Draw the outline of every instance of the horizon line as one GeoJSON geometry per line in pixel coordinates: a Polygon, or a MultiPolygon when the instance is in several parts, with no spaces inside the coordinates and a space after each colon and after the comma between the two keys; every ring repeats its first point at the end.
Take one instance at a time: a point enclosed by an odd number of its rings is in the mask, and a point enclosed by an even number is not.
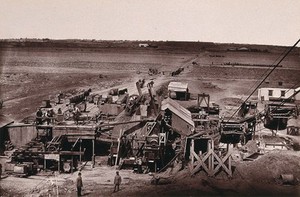
{"type": "MultiPolygon", "coordinates": [[[[248,45],[253,45],[270,46],[289,47],[293,45],[268,44],[258,43],[247,43],[227,42],[210,41],[192,40],[149,40],[145,39],[141,40],[125,39],[103,39],[83,38],[34,38],[24,37],[26,38],[20,37],[22,38],[0,38],[1,41],[17,40],[39,40],[43,41],[47,40],[51,41],[65,41],[69,40],[86,41],[97,42],[110,41],[114,41],[133,42],[178,42],[197,43],[206,43],[223,44],[248,45]]],[[[296,47],[300,47],[300,46],[296,46],[296,47]]]]}

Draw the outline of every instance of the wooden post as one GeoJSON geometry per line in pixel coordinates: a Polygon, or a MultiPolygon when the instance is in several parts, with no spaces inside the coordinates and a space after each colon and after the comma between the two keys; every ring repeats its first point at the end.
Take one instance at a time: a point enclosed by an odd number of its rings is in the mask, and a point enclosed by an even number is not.
{"type": "Polygon", "coordinates": [[[60,155],[59,153],[58,166],[58,173],[60,173],[60,155]]]}
{"type": "Polygon", "coordinates": [[[82,162],[82,158],[81,154],[82,150],[82,139],[80,137],[80,157],[79,155],[80,159],[80,165],[82,162]]]}
{"type": "Polygon", "coordinates": [[[45,158],[44,159],[44,170],[46,170],[46,166],[47,162],[45,158]]]}
{"type": "MultiPolygon", "coordinates": [[[[188,142],[187,144],[187,142],[188,138],[186,136],[185,141],[185,143],[183,147],[184,148],[183,153],[183,158],[186,158],[186,151],[188,142]]],[[[167,136],[166,135],[166,137],[167,137],[167,136]]]]}
{"type": "MultiPolygon", "coordinates": [[[[212,171],[212,166],[211,168],[212,164],[211,156],[209,156],[208,161],[208,168],[209,172],[207,172],[209,176],[210,174],[211,169],[212,171]]],[[[211,155],[210,154],[211,148],[210,140],[207,141],[207,148],[208,146],[207,150],[208,148],[207,154],[211,155]]]]}
{"type": "Polygon", "coordinates": [[[95,162],[95,139],[93,139],[92,142],[92,148],[93,146],[92,155],[92,168],[94,168],[95,162]]]}
{"type": "Polygon", "coordinates": [[[71,167],[71,173],[73,173],[74,165],[74,156],[72,156],[71,167]]]}
{"type": "Polygon", "coordinates": [[[229,167],[229,171],[231,172],[230,177],[232,177],[232,166],[231,159],[232,157],[230,155],[229,160],[229,165],[228,163],[229,167]]]}
{"type": "Polygon", "coordinates": [[[192,166],[194,165],[194,155],[192,153],[194,150],[194,139],[191,139],[191,143],[190,154],[191,158],[192,166]]]}
{"type": "Polygon", "coordinates": [[[208,140],[209,146],[209,153],[210,151],[209,155],[210,153],[209,160],[209,170],[210,172],[209,171],[210,174],[208,175],[213,176],[214,166],[214,156],[213,151],[214,153],[214,147],[213,140],[208,140]]]}
{"type": "Polygon", "coordinates": [[[115,164],[116,167],[118,159],[119,155],[119,152],[120,144],[122,133],[123,132],[121,128],[119,135],[118,144],[117,150],[117,154],[115,164]]]}

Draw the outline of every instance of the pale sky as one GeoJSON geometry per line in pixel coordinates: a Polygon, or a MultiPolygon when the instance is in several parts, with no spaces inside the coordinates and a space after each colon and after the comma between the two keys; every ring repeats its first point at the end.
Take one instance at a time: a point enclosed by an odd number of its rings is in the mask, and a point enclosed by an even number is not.
{"type": "Polygon", "coordinates": [[[200,41],[228,43],[249,43],[253,44],[292,45],[300,38],[300,0],[181,0],[67,0],[0,0],[0,38],[41,38],[64,39],[86,39],[109,40],[151,40],[200,41]]]}

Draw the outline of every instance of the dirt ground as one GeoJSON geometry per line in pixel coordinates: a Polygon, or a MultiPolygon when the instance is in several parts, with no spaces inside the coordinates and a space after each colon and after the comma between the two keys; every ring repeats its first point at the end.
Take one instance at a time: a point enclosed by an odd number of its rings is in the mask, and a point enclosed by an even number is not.
{"type": "MultiPolygon", "coordinates": [[[[88,165],[81,170],[83,181],[83,196],[299,196],[300,192],[300,185],[284,185],[280,179],[280,175],[286,173],[291,173],[299,179],[300,175],[299,166],[300,157],[299,153],[283,152],[274,152],[262,156],[255,161],[238,163],[235,167],[232,178],[228,178],[226,174],[220,174],[215,177],[208,177],[205,173],[200,172],[192,177],[187,168],[180,171],[176,170],[172,174],[169,169],[167,172],[157,175],[161,177],[159,186],[151,184],[152,175],[146,174],[137,174],[130,170],[121,170],[122,183],[119,192],[113,192],[114,187],[113,180],[116,171],[116,167],[110,167],[103,165],[92,168],[88,165]]],[[[57,196],[76,196],[75,181],[77,177],[77,172],[70,174],[56,174],[52,172],[48,172],[26,178],[22,178],[10,176],[6,177],[0,181],[2,190],[0,195],[7,196],[57,196]]]]}
{"type": "MultiPolygon", "coordinates": [[[[222,115],[231,114],[239,103],[248,96],[255,84],[261,80],[264,73],[270,70],[264,67],[247,66],[251,64],[273,64],[285,49],[267,46],[269,53],[255,52],[236,52],[228,51],[221,46],[219,51],[215,49],[219,47],[213,44],[213,49],[196,45],[171,45],[164,44],[163,48],[151,49],[112,48],[96,50],[90,50],[85,48],[73,50],[69,48],[42,48],[32,47],[18,48],[14,47],[6,48],[0,48],[0,97],[4,102],[4,107],[0,112],[17,122],[34,113],[41,104],[42,100],[51,98],[60,92],[74,92],[90,88],[96,92],[106,91],[113,87],[128,87],[131,94],[135,92],[135,82],[139,79],[144,78],[148,81],[153,80],[155,89],[161,85],[165,85],[170,81],[181,81],[188,82],[192,99],[188,102],[179,102],[186,107],[196,104],[196,94],[201,93],[209,93],[212,101],[220,105],[222,115]],[[164,73],[157,76],[147,76],[148,68],[155,68],[164,73]],[[170,73],[180,67],[184,67],[183,73],[174,77],[170,77],[170,73]],[[246,66],[230,66],[223,64],[228,62],[248,65],[246,66]],[[185,51],[184,47],[188,47],[185,51]]],[[[116,171],[114,167],[98,166],[93,169],[86,167],[82,170],[84,185],[83,194],[87,196],[219,196],[300,196],[300,190],[299,186],[282,185],[279,179],[281,173],[293,173],[296,178],[300,179],[299,163],[300,159],[299,152],[287,151],[267,154],[252,162],[243,162],[237,165],[232,179],[228,179],[227,176],[221,174],[214,178],[209,177],[201,173],[191,177],[186,168],[170,178],[170,184],[160,185],[151,185],[150,181],[152,177],[147,174],[135,174],[130,170],[122,170],[120,173],[123,178],[123,183],[119,192],[112,194],[113,186],[112,181],[116,171]]],[[[58,188],[59,196],[75,196],[74,181],[78,173],[71,174],[60,174],[55,176],[51,173],[25,178],[20,178],[9,176],[0,181],[1,196],[43,196],[54,195],[58,188]]],[[[300,59],[299,50],[289,56],[281,63],[282,67],[277,68],[268,79],[269,83],[261,86],[278,86],[278,82],[283,82],[283,87],[291,88],[295,86],[300,87],[300,69],[299,65],[300,59]]],[[[256,94],[251,98],[257,100],[256,94]]],[[[164,174],[163,176],[170,176],[170,174],[164,174]]]]}

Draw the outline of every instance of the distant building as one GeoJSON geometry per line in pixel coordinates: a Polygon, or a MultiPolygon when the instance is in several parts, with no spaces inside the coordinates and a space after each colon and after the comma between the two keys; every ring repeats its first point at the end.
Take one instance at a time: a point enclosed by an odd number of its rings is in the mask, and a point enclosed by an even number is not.
{"type": "Polygon", "coordinates": [[[251,51],[249,49],[245,47],[241,47],[241,48],[236,49],[239,51],[251,51]]]}
{"type": "Polygon", "coordinates": [[[184,100],[188,100],[189,98],[189,94],[188,83],[176,82],[170,82],[168,86],[169,97],[173,99],[184,100]]]}
{"type": "Polygon", "coordinates": [[[287,99],[296,100],[300,100],[300,94],[296,93],[300,91],[300,87],[296,89],[278,88],[262,88],[258,89],[258,100],[263,101],[267,101],[287,99]]]}
{"type": "Polygon", "coordinates": [[[149,47],[149,44],[145,43],[141,43],[140,42],[139,47],[146,47],[144,48],[149,47]]]}

